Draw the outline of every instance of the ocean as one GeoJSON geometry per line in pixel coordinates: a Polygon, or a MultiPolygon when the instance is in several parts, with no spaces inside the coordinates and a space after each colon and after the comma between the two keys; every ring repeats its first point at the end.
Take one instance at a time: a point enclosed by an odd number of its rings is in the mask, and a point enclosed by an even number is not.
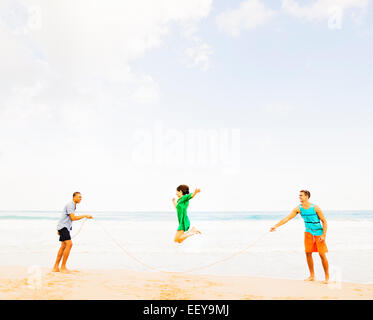
{"type": "MultiPolygon", "coordinates": [[[[268,232],[270,228],[289,212],[196,212],[190,211],[189,215],[192,225],[201,230],[202,234],[191,237],[181,244],[175,244],[173,240],[178,224],[175,212],[90,212],[96,219],[86,221],[81,229],[83,220],[73,222],[72,236],[81,230],[73,239],[73,246],[68,264],[70,269],[115,269],[122,268],[139,271],[153,271],[139,263],[136,259],[155,268],[175,272],[182,272],[211,264],[245,248],[244,252],[218,264],[192,272],[197,274],[236,275],[271,278],[303,279],[309,275],[304,252],[304,222],[299,216],[272,233],[268,232]],[[118,244],[135,258],[125,254],[118,244]]],[[[332,280],[350,282],[373,283],[373,211],[325,211],[328,227],[326,241],[329,251],[328,255],[332,280]]],[[[52,267],[59,247],[56,225],[61,212],[23,211],[0,211],[0,253],[2,266],[29,266],[52,267]]],[[[318,255],[314,254],[316,279],[323,280],[323,269],[318,255]]]]}

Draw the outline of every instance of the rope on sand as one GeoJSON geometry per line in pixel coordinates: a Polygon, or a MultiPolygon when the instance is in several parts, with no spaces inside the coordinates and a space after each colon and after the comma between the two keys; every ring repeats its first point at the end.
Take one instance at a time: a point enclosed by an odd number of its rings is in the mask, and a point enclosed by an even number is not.
{"type": "Polygon", "coordinates": [[[149,265],[139,259],[133,255],[120,244],[106,229],[98,220],[94,219],[100,226],[102,229],[109,237],[124,253],[137,262],[142,265],[149,269],[150,269],[161,272],[163,271],[157,268],[149,265]]]}
{"type": "Polygon", "coordinates": [[[99,221],[95,219],[95,221],[99,224],[102,229],[109,237],[124,253],[137,262],[147,268],[153,270],[164,273],[188,273],[208,268],[231,259],[236,256],[241,254],[245,252],[250,248],[254,246],[257,242],[265,237],[269,232],[268,230],[260,236],[246,247],[227,256],[223,258],[209,264],[204,265],[197,267],[182,271],[175,271],[175,272],[163,270],[149,265],[136,257],[132,254],[119,243],[106,229],[99,221]]]}

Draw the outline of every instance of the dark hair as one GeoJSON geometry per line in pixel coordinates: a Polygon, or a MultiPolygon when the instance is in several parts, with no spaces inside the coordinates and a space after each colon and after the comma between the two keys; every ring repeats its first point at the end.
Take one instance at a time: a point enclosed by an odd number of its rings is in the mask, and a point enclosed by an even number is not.
{"type": "Polygon", "coordinates": [[[304,193],[309,199],[311,196],[310,192],[307,190],[301,190],[300,192],[304,193]]]}
{"type": "Polygon", "coordinates": [[[74,192],[73,194],[73,198],[77,195],[82,193],[78,192],[74,192]]]}
{"type": "Polygon", "coordinates": [[[177,191],[180,191],[184,194],[182,195],[189,194],[189,187],[186,185],[181,185],[177,187],[177,191]]]}

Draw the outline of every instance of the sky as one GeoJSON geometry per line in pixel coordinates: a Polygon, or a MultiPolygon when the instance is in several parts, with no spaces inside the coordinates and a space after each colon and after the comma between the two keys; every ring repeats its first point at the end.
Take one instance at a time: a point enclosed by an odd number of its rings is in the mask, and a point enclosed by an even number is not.
{"type": "Polygon", "coordinates": [[[190,209],[197,211],[289,211],[298,204],[298,194],[301,189],[311,190],[311,201],[325,210],[370,210],[373,172],[373,98],[373,9],[371,0],[267,0],[176,0],[100,1],[94,0],[34,1],[2,0],[0,6],[0,210],[61,210],[76,190],[83,193],[82,211],[173,211],[172,201],[178,185],[188,184],[192,192],[197,186],[203,191],[191,202],[190,209]]]}

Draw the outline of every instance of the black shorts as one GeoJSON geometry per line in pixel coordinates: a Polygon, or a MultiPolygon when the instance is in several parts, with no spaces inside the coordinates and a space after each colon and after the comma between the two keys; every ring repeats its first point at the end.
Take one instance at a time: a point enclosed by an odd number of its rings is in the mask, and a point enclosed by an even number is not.
{"type": "Polygon", "coordinates": [[[58,231],[60,236],[59,241],[64,242],[62,241],[71,240],[71,238],[69,230],[65,227],[59,230],[58,231]]]}

